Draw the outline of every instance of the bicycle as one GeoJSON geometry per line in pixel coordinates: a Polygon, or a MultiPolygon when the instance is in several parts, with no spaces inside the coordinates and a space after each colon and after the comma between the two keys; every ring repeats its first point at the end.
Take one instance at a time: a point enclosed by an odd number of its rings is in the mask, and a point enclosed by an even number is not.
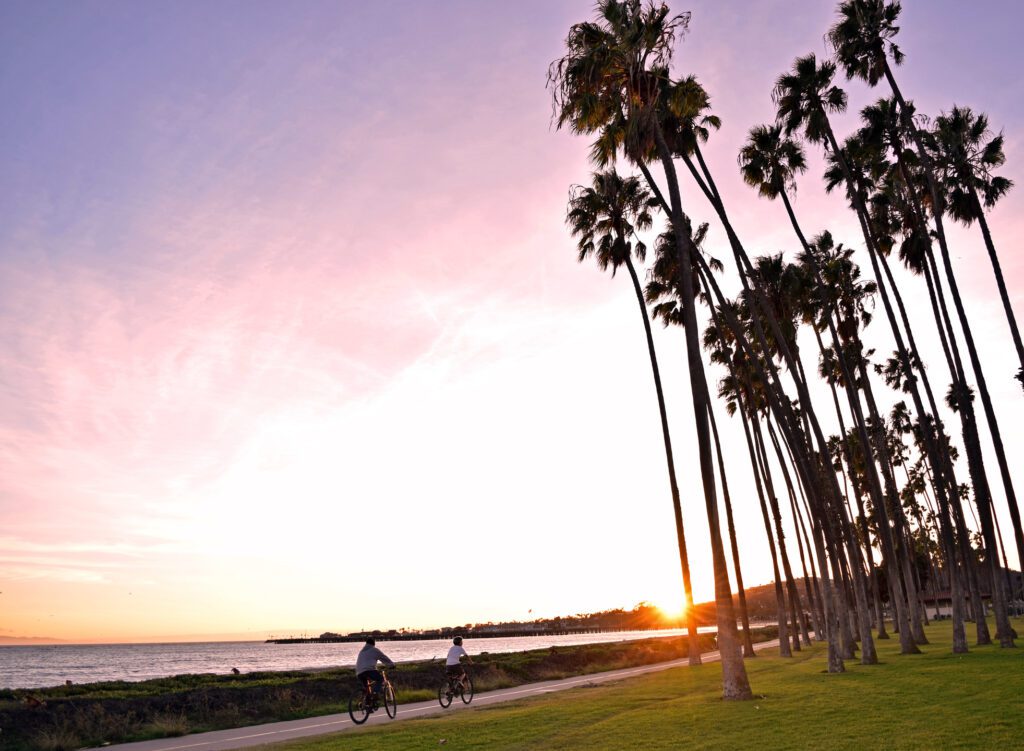
{"type": "Polygon", "coordinates": [[[471,702],[474,695],[474,690],[472,680],[467,671],[463,670],[461,676],[449,674],[447,674],[445,680],[438,689],[438,697],[439,703],[442,708],[446,708],[450,706],[455,696],[460,697],[463,703],[468,705],[471,702]]]}
{"type": "Polygon", "coordinates": [[[379,709],[381,700],[389,718],[394,719],[397,713],[397,706],[394,689],[387,676],[387,669],[380,669],[382,677],[380,694],[375,693],[372,688],[372,681],[361,681],[361,685],[352,692],[349,701],[349,714],[352,721],[357,725],[365,723],[371,713],[379,709]]]}

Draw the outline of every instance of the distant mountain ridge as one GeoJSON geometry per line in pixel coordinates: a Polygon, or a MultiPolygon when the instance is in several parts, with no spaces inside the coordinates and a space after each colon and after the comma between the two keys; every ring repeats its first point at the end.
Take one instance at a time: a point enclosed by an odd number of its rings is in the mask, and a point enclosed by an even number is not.
{"type": "Polygon", "coordinates": [[[0,645],[20,645],[49,644],[64,643],[66,640],[48,637],[4,636],[0,634],[0,645]]]}

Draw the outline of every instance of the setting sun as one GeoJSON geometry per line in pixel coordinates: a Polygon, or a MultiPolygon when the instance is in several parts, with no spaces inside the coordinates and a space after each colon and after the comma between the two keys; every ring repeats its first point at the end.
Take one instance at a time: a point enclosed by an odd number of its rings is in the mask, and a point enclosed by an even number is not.
{"type": "Polygon", "coordinates": [[[674,603],[670,600],[664,601],[656,601],[653,603],[656,607],[666,619],[673,622],[677,621],[681,622],[686,614],[687,610],[685,603],[680,604],[674,603]]]}

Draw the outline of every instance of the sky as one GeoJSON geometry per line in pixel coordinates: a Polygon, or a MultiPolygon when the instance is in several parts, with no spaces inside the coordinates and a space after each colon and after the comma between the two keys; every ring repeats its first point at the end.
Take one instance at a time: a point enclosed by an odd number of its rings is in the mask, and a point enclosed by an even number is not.
{"type": "MultiPolygon", "coordinates": [[[[0,5],[0,433],[0,635],[86,641],[234,638],[524,619],[653,602],[675,611],[683,599],[664,455],[641,321],[628,280],[578,262],[563,221],[569,185],[588,181],[587,140],[553,129],[546,73],[572,23],[590,17],[591,2],[95,2],[67,3],[8,0],[0,5]]],[[[675,72],[699,76],[724,122],[706,151],[738,233],[754,252],[795,251],[785,212],[741,184],[734,159],[749,127],[772,119],[771,84],[802,53],[822,54],[833,3],[818,0],[692,1],[691,31],[677,46],[675,72]]],[[[1024,87],[1017,38],[1024,11],[1017,3],[991,0],[983,6],[942,0],[904,3],[900,85],[921,111],[934,114],[956,103],[985,111],[1006,136],[1006,176],[1024,185],[1024,87]]],[[[966,296],[1011,458],[1024,450],[1024,398],[1011,378],[1015,357],[979,231],[951,231],[957,277],[966,296]]],[[[714,594],[681,334],[657,331],[698,601],[714,594]]],[[[725,451],[738,457],[731,476],[746,583],[765,583],[773,577],[740,429],[722,416],[725,451]]],[[[1024,318],[1023,200],[1018,186],[989,216],[1017,315],[1024,318]]],[[[815,153],[795,203],[807,231],[829,228],[846,244],[862,247],[842,197],[825,195],[815,153]]],[[[944,369],[919,282],[899,274],[926,360],[944,391],[944,369]]],[[[852,108],[836,130],[850,132],[858,109],[883,94],[846,82],[852,108]]],[[[683,199],[695,219],[712,218],[702,198],[684,182],[683,199]]],[[[879,320],[869,333],[882,353],[894,346],[879,320]]],[[[713,225],[706,248],[724,259],[721,231],[713,225]]],[[[1005,533],[1010,526],[1002,494],[996,500],[1005,533]]]]}

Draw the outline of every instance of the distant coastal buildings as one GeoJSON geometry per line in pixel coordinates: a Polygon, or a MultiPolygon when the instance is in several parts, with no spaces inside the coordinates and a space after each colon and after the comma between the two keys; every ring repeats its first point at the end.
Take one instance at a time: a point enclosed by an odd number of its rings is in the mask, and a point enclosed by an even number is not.
{"type": "Polygon", "coordinates": [[[469,624],[422,630],[399,629],[364,631],[341,634],[328,631],[314,638],[296,637],[272,637],[266,642],[279,644],[304,643],[356,642],[371,637],[376,639],[394,641],[444,639],[460,635],[469,638],[486,638],[573,634],[647,630],[660,630],[682,627],[681,619],[668,617],[658,607],[642,601],[631,610],[619,609],[523,622],[515,621],[497,623],[469,624]]]}

